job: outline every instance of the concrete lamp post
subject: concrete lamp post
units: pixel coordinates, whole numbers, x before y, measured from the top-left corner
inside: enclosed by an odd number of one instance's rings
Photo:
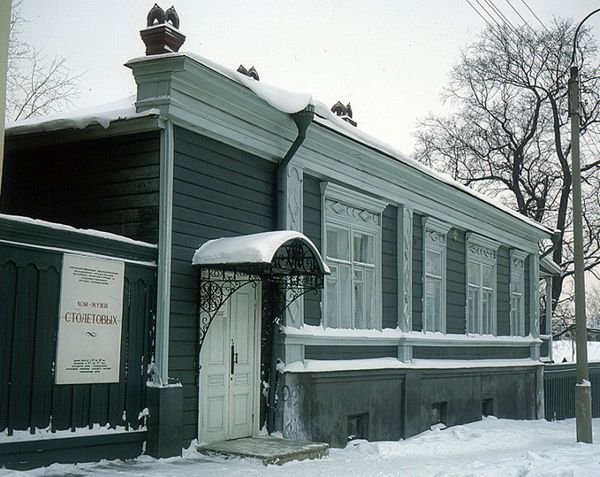
[[[575,275],[574,273],[575,299],[576,345],[577,377],[575,393],[577,442],[592,443],[591,387],[588,378],[587,333],[585,301],[585,287],[583,249],[582,211],[581,185],[580,148],[579,140],[580,138],[579,87],[578,68],[575,62],[577,39],[578,34],[584,22],[594,14],[600,12],[600,9],[596,9],[586,16],[580,23],[575,31],[569,81],[569,113],[571,121],[572,175],[573,199],[574,256]]]

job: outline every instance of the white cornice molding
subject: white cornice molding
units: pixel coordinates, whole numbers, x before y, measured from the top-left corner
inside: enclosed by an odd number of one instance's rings
[[[314,121],[307,131],[307,139],[294,158],[294,162],[330,180],[335,180],[379,197],[387,197],[391,203],[411,205],[416,212],[427,215],[447,217],[448,221],[459,228],[481,231],[494,237],[511,247],[520,247],[532,252],[537,249],[537,240],[550,237],[548,233],[509,214],[478,198],[420,171],[399,159],[345,136]],[[243,86],[184,54],[151,59],[132,60],[128,64],[134,71],[138,88],[138,108],[160,107],[161,115],[179,125],[271,161],[278,161],[286,152],[298,133],[289,115],[275,109]]]
[[[373,197],[337,184],[329,182],[321,182],[321,192],[325,197],[327,199],[331,199],[335,201],[341,202],[347,205],[354,206],[380,215],[389,203]]]

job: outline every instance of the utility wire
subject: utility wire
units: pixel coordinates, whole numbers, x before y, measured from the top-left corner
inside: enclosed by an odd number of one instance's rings
[[[471,2],[470,0],[466,0],[466,1],[471,7],[484,21],[491,29],[495,28],[493,26],[480,12]]]
[[[507,25],[511,27],[514,32],[518,35],[521,35],[520,31],[516,28],[512,22],[499,10],[497,6],[494,5],[492,1],[488,0],[484,0],[496,14],[500,19],[502,21]]]
[[[510,7],[518,16],[529,28],[537,37],[537,33],[526,19],[521,15],[519,11],[515,8],[510,0],[506,0],[507,3]]]
[[[549,31],[545,24],[542,21],[529,6],[525,0],[521,0],[521,1],[536,19],[546,31],[547,32],[549,33]]]

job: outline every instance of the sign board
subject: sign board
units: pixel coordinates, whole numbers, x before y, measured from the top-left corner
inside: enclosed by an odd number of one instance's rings
[[[56,384],[81,384],[118,382],[120,365],[124,272],[124,262],[78,255],[65,254],[63,258],[56,361]]]

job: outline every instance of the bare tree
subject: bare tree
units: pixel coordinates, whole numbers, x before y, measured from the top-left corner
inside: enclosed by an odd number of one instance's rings
[[[71,104],[72,99],[77,96],[79,75],[74,75],[67,65],[67,59],[60,57],[48,58],[39,50],[21,39],[22,28],[25,22],[21,14],[21,8],[22,0],[14,2],[11,17],[7,72],[7,94],[6,115],[8,120],[14,121],[59,111]]]
[[[571,151],[568,112],[568,81],[574,31],[572,21],[556,19],[547,29],[522,28],[519,32],[508,26],[487,27],[478,40],[464,51],[457,65],[452,69],[444,97],[454,108],[452,113],[446,116],[431,115],[421,121],[417,135],[416,159],[449,174],[459,181],[496,198],[523,214],[559,231],[561,240],[552,252],[552,259],[563,267],[563,275],[553,283],[553,307],[558,304],[564,279],[573,274],[572,229],[570,198],[572,179],[569,160]],[[597,47],[589,31],[584,29],[578,38],[577,61],[581,74],[582,113],[581,117],[584,226],[586,269],[593,271],[600,261],[600,157],[598,145],[600,141],[600,69],[597,59]]]

